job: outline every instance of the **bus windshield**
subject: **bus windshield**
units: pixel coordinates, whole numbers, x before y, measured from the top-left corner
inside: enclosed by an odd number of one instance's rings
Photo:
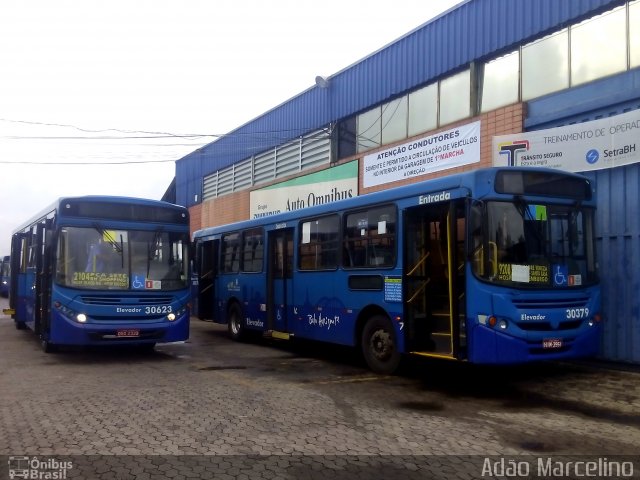
[[[60,231],[56,262],[56,282],[63,286],[85,289],[114,290],[151,290],[160,291],[181,289],[187,287],[187,257],[188,235],[184,233],[177,233],[161,231],[109,230],[97,225],[93,227],[63,227]]]
[[[594,239],[594,210],[587,208],[536,203],[531,205],[520,198],[512,202],[491,201],[472,207],[472,253],[474,274],[487,281],[508,285],[546,288],[551,287],[579,287],[597,282]]]

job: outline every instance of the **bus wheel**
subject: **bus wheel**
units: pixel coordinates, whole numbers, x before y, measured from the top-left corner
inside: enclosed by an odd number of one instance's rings
[[[40,337],[40,342],[42,350],[46,353],[53,353],[57,351],[56,345],[51,343],[42,335]]]
[[[26,325],[24,322],[15,320],[15,326],[17,330],[22,330],[26,329]]]
[[[139,351],[143,353],[151,353],[155,351],[155,348],[156,344],[154,341],[153,343],[149,343],[141,344],[137,346],[138,350]]]
[[[236,302],[230,306],[228,314],[228,331],[230,335],[233,340],[238,341],[242,340],[245,334],[245,330],[242,321],[242,312],[240,307]]]
[[[361,342],[362,350],[364,358],[370,369],[379,374],[391,374],[398,368],[401,358],[401,356],[397,348],[395,332],[391,323],[384,315],[375,315],[368,320],[363,330]]]

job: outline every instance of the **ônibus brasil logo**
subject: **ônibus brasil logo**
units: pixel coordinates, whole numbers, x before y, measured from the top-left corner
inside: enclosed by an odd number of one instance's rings
[[[9,476],[10,479],[18,478],[27,479],[50,480],[62,480],[67,478],[67,471],[73,468],[72,461],[62,461],[52,458],[41,459],[37,457],[21,456],[9,456],[8,462]]]

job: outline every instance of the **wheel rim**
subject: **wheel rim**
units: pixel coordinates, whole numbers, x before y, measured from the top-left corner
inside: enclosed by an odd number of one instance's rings
[[[238,335],[241,329],[239,318],[236,313],[232,314],[230,321],[231,323],[231,328],[234,335]]]
[[[393,342],[390,333],[383,329],[379,329],[372,333],[370,344],[370,350],[374,358],[381,361],[389,359],[393,351]]]

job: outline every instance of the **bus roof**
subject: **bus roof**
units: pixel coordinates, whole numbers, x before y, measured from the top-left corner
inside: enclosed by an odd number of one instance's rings
[[[193,233],[193,239],[205,237],[232,230],[239,230],[258,226],[281,223],[307,217],[330,213],[342,210],[368,206],[374,202],[379,203],[391,202],[404,198],[417,196],[428,193],[433,193],[462,188],[469,188],[469,193],[475,185],[486,184],[485,180],[492,184],[498,171],[549,173],[583,180],[589,182],[588,178],[581,175],[555,169],[535,167],[488,167],[437,178],[366,194],[351,198],[330,203],[253,219],[246,220],[225,225],[219,225],[198,230]]]
[[[115,204],[130,205],[140,205],[152,207],[159,207],[172,208],[178,211],[188,211],[185,207],[158,200],[121,196],[93,195],[79,196],[61,197],[44,209],[39,212],[15,229],[14,228],[13,234],[21,232],[28,228],[32,225],[45,219],[60,209],[60,207],[63,203],[71,201],[91,203],[97,203],[106,202]]]

